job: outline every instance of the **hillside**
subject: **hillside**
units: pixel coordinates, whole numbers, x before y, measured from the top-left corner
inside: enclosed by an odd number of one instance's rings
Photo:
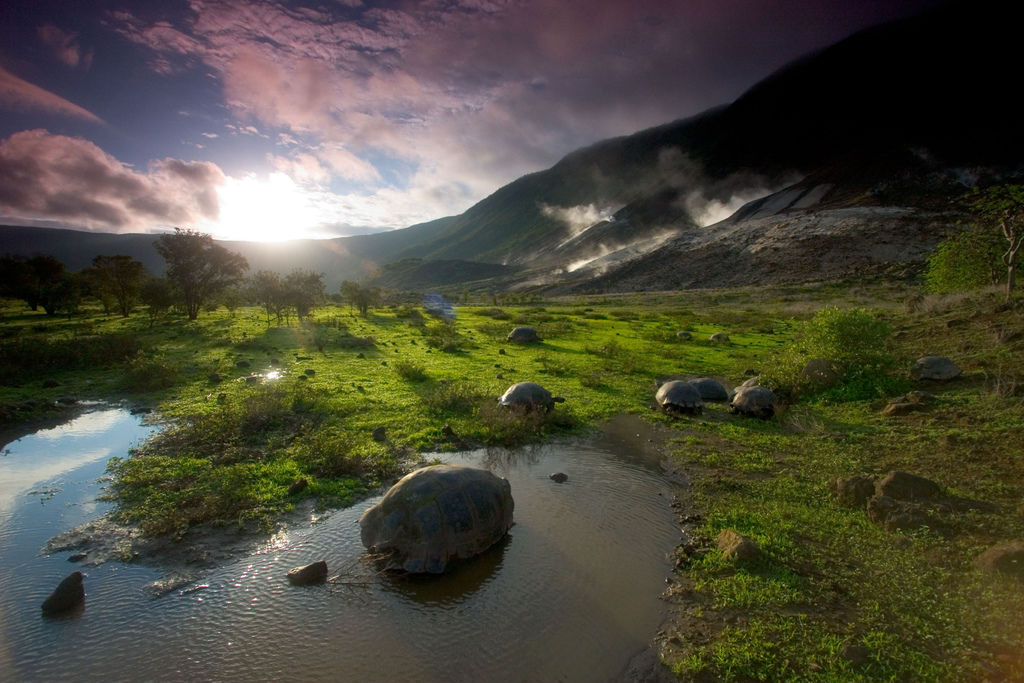
[[[1005,65],[1018,63],[1013,49],[1019,9],[992,2],[957,2],[921,16],[869,29],[781,69],[727,106],[572,152],[549,169],[518,178],[461,214],[383,234],[269,245],[236,242],[226,245],[246,255],[252,268],[284,271],[299,266],[324,272],[330,289],[344,279],[372,279],[389,262],[420,259],[418,266],[391,269],[382,281],[395,288],[422,289],[477,279],[487,269],[431,267],[430,262],[458,261],[513,266],[520,275],[502,272],[501,285],[574,291],[603,291],[732,285],[839,276],[869,270],[913,268],[956,222],[964,218],[950,201],[980,179],[1012,176],[1024,160],[1024,131],[1018,123],[1013,89],[1004,82]],[[50,251],[76,269],[97,253],[128,253],[157,269],[150,236],[77,233],[4,228],[0,232],[0,253]]]

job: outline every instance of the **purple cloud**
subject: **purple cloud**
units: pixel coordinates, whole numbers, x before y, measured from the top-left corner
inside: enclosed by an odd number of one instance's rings
[[[191,162],[168,158],[152,162],[144,173],[134,170],[115,159],[87,140],[52,134],[43,129],[18,132],[0,142],[0,212],[8,217],[28,219],[42,217],[61,220],[86,227],[119,231],[138,229],[146,230],[154,226],[189,225],[204,219],[215,220],[219,211],[217,187],[224,182],[224,175],[216,165],[208,162]]]

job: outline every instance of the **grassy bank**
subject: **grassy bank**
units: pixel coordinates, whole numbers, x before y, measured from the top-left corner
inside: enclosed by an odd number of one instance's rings
[[[121,397],[156,408],[174,423],[131,458],[113,462],[113,493],[122,515],[152,533],[178,533],[198,522],[268,521],[308,495],[327,505],[346,504],[409,467],[422,451],[488,445],[515,445],[579,432],[621,412],[637,413],[671,427],[670,459],[691,476],[693,497],[685,524],[693,539],[678,551],[678,568],[668,595],[676,611],[660,643],[663,660],[683,679],[970,680],[1022,677],[1023,585],[1014,579],[982,572],[971,564],[980,551],[999,541],[1024,537],[1022,438],[1024,430],[1024,319],[986,292],[970,297],[921,298],[905,286],[861,283],[582,298],[527,305],[461,305],[454,324],[434,319],[415,306],[382,307],[364,318],[343,307],[319,308],[307,322],[270,326],[257,309],[205,313],[195,322],[90,316],[58,321],[7,306],[0,328],[3,375],[0,402],[14,419],[31,410],[28,400]],[[649,409],[658,377],[677,374],[713,375],[737,385],[754,372],[783,376],[806,320],[825,305],[866,308],[886,337],[882,361],[826,390],[798,387],[791,406],[770,422],[732,416],[723,405],[709,404],[702,416],[672,420]],[[840,507],[828,492],[830,478],[898,469],[929,477],[959,496],[990,502],[997,511],[953,513],[939,530],[889,531],[869,522],[863,509]],[[881,413],[889,393],[922,387],[906,376],[910,361],[927,353],[952,357],[964,370],[963,378],[925,388],[936,396],[925,410],[888,418]],[[496,398],[513,382],[535,380],[568,400],[544,419],[497,410]],[[712,541],[725,528],[745,534],[759,543],[760,559],[742,564],[725,558]],[[544,342],[519,347],[504,340],[514,325],[534,325]],[[707,341],[715,331],[729,334],[729,345]]]

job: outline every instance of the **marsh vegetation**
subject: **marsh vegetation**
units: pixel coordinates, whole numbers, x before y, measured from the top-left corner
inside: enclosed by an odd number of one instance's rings
[[[983,572],[972,563],[982,549],[1023,535],[1024,462],[1019,455],[1024,422],[1024,317],[995,288],[966,294],[923,296],[904,283],[864,282],[563,299],[538,302],[469,302],[446,322],[407,301],[360,312],[334,304],[314,308],[302,319],[279,325],[258,308],[207,311],[197,318],[104,315],[98,308],[64,320],[7,305],[0,330],[3,412],[11,420],[25,419],[41,404],[65,396],[106,399],[121,396],[156,409],[170,424],[129,458],[112,461],[110,492],[120,516],[152,534],[180,534],[195,523],[266,524],[304,498],[326,506],[348,505],[413,466],[422,451],[541,442],[584,433],[618,413],[635,413],[667,430],[667,463],[688,475],[691,489],[679,516],[689,540],[680,547],[668,598],[674,611],[658,642],[662,658],[681,678],[768,679],[792,678],[954,680],[1021,677],[1024,584],[1012,577]],[[861,473],[878,474],[900,469],[931,478],[957,496],[990,502],[996,511],[951,514],[943,528],[893,532],[871,523],[863,510],[840,507],[829,493],[829,479]],[[787,400],[783,411],[767,422],[730,415],[723,404],[708,403],[700,416],[674,419],[651,410],[656,378],[680,374],[717,377],[734,386],[756,373]],[[535,381],[568,400],[548,413],[514,413],[497,407],[497,396],[518,381]],[[965,372],[958,380],[924,386],[909,378],[910,363],[929,353],[953,358]],[[731,562],[711,541],[727,528],[754,539],[763,552],[752,564]],[[936,395],[929,409],[889,418],[880,412],[889,398],[918,387]],[[806,382],[799,369],[813,357],[833,360],[837,377],[825,387]],[[526,346],[509,345],[505,336],[518,324],[535,327],[544,341]],[[717,331],[729,334],[728,345],[707,341]]]

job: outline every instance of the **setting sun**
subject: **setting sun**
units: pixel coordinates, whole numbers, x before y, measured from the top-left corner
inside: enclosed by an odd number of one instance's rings
[[[272,173],[263,179],[253,174],[242,178],[228,177],[226,183],[217,189],[220,206],[219,218],[202,226],[203,231],[211,233],[215,238],[225,240],[278,241],[324,237],[317,230],[317,226],[324,222],[307,193],[289,176],[283,173]]]

